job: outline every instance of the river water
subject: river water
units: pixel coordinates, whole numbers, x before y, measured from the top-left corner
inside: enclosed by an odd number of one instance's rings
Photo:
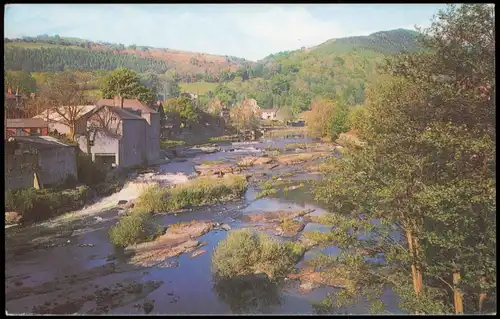
[[[33,307],[44,305],[65,305],[58,308],[52,307],[52,312],[67,313],[89,313],[96,309],[97,300],[89,300],[76,305],[74,301],[96,289],[131,282],[145,283],[152,281],[161,283],[157,288],[146,294],[120,302],[107,309],[107,314],[143,314],[144,310],[138,308],[145,300],[154,301],[151,314],[235,314],[250,313],[283,314],[314,314],[313,302],[321,302],[328,292],[336,292],[336,288],[320,287],[306,294],[298,293],[298,282],[290,280],[275,285],[259,278],[250,283],[234,282],[214,283],[211,270],[211,253],[218,243],[228,235],[224,230],[214,230],[197,239],[201,242],[206,242],[206,253],[191,259],[189,253],[170,260],[178,262],[178,266],[169,268],[144,268],[130,267],[127,257],[110,243],[107,230],[119,219],[116,201],[123,199],[128,200],[137,194],[126,188],[148,179],[170,183],[184,182],[194,171],[194,164],[204,161],[221,159],[232,162],[244,155],[261,153],[265,147],[270,145],[283,146],[289,143],[304,142],[304,139],[282,139],[261,142],[235,143],[222,146],[220,151],[210,154],[201,154],[182,162],[173,162],[157,168],[157,176],[137,176],[124,190],[85,209],[80,213],[99,217],[100,221],[76,230],[70,235],[59,239],[60,246],[37,249],[6,260],[6,308],[9,313],[30,313],[35,311]],[[273,211],[315,209],[312,215],[321,215],[324,211],[308,192],[311,187],[305,187],[270,198],[255,199],[256,189],[250,186],[242,200],[223,205],[216,205],[172,215],[160,215],[156,217],[159,223],[166,225],[182,221],[201,220],[212,220],[229,224],[234,230],[246,226],[238,217],[244,214]],[[121,268],[121,272],[100,274],[65,285],[68,279],[75,278],[95,268],[112,263]],[[392,313],[400,313],[397,306],[398,298],[388,289],[382,299],[386,309]],[[351,307],[340,309],[340,313],[367,314],[369,307],[367,303],[361,302]],[[295,174],[291,179],[318,179],[318,175],[306,174]],[[309,223],[304,230],[328,230],[319,224]],[[298,267],[320,250],[312,249],[306,253]],[[338,254],[337,247],[328,247],[322,252],[330,254]],[[15,296],[23,288],[27,293]],[[270,174],[279,174],[284,171],[279,169]]]

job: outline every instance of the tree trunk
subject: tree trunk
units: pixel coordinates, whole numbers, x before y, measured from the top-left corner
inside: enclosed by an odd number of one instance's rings
[[[412,264],[411,264],[413,284],[416,296],[418,297],[421,295],[422,285],[422,277],[421,268],[418,262],[419,251],[418,253],[419,247],[418,242],[414,237],[412,232],[409,229],[407,232],[407,239],[412,260]]]
[[[487,297],[487,294],[484,288],[483,289],[483,284],[487,283],[486,282],[486,278],[485,276],[481,276],[480,281],[481,284],[480,287],[481,290],[479,298],[479,303],[478,307],[479,309],[479,313],[482,313],[483,305]]]
[[[454,296],[454,305],[456,314],[463,314],[463,306],[462,293],[459,288],[458,286],[460,281],[460,272],[456,269],[453,273]]]

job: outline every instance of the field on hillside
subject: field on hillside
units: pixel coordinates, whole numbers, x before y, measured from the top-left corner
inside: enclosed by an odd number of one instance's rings
[[[63,46],[55,44],[44,43],[34,42],[11,42],[3,44],[6,47],[16,47],[28,49],[52,48],[66,48],[70,49],[87,50],[87,49],[77,46]]]

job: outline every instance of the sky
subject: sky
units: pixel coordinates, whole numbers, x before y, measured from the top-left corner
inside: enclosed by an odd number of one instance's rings
[[[5,7],[4,31],[7,38],[14,38],[44,34],[83,38],[88,40],[172,49],[196,52],[234,56],[256,61],[273,53],[318,45],[330,39],[351,36],[368,35],[375,32],[402,28],[414,30],[414,26],[429,27],[432,17],[441,9],[445,8],[445,4],[12,4]]]

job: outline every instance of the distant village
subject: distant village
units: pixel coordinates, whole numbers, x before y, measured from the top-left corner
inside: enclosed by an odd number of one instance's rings
[[[124,168],[142,165],[153,165],[163,160],[159,139],[168,137],[174,126],[169,115],[163,112],[163,104],[160,99],[153,105],[146,105],[138,100],[116,97],[112,99],[101,99],[93,104],[71,107],[49,108],[32,117],[26,117],[23,105],[30,99],[36,99],[35,94],[27,95],[8,89],[5,99],[4,122],[6,151],[5,152],[5,169],[7,189],[40,188],[55,186],[64,183],[69,177],[77,179],[77,153],[82,152],[91,156],[92,161],[105,169]],[[272,121],[276,120],[277,110],[261,110],[255,99],[247,99],[241,104],[263,120]],[[229,108],[221,107],[218,115],[226,124],[229,119]],[[78,113],[72,128],[65,119],[65,112]],[[192,99],[198,98],[194,93],[184,93],[180,96]],[[74,143],[70,142],[66,136],[74,134]]]

